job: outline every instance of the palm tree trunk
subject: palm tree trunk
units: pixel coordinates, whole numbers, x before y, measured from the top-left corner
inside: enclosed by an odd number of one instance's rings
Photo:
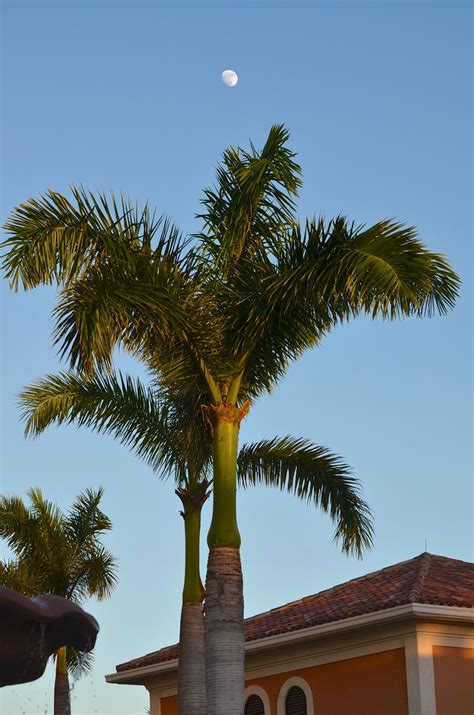
[[[67,650],[66,646],[61,646],[56,653],[56,670],[54,694],[54,715],[70,715],[70,694],[67,663]]]
[[[202,602],[204,598],[204,590],[200,577],[199,559],[200,545],[200,527],[202,506],[207,498],[207,482],[200,483],[194,482],[189,490],[177,489],[176,492],[183,504],[182,514],[185,526],[185,575],[180,625],[180,639],[178,673],[178,701],[179,715],[206,715],[207,711],[206,696],[205,663],[204,620]]]
[[[206,677],[208,704],[208,715],[243,715],[244,709],[243,697],[245,676],[244,667],[243,595],[243,584],[239,549],[218,547],[210,550],[208,564],[206,586],[205,617],[206,659]]]
[[[240,555],[240,538],[236,517],[236,471],[239,425],[247,410],[237,408],[227,403],[213,406],[216,418],[215,422],[213,452],[214,463],[213,514],[208,539],[210,549],[207,572],[205,610],[206,672],[208,715],[244,715],[244,640],[243,617],[243,585]]]
[[[178,681],[178,709],[179,715],[206,715],[207,711],[206,698],[205,658],[204,623],[202,603],[183,603],[181,612],[179,650]]]

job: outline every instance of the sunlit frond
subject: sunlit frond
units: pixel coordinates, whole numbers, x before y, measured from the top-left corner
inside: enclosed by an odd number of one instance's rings
[[[199,236],[203,246],[214,262],[226,272],[231,266],[235,266],[243,255],[262,248],[264,239],[271,241],[274,235],[279,235],[293,222],[295,208],[294,198],[301,183],[300,176],[301,170],[294,160],[295,154],[286,146],[290,133],[281,125],[273,125],[261,152],[251,145],[251,152],[232,148],[225,151],[222,163],[217,170],[217,184],[215,188],[205,190],[203,202],[205,209],[199,216],[204,222],[204,231]]]
[[[307,349],[313,347],[338,323],[361,314],[392,320],[403,317],[442,314],[453,307],[458,291],[459,279],[444,257],[429,251],[419,240],[414,229],[389,221],[380,222],[369,228],[356,228],[340,217],[326,225],[322,220],[309,222],[302,233],[297,224],[275,250],[275,264],[266,267],[243,266],[240,277],[240,296],[235,308],[232,334],[235,338],[235,353],[247,354],[246,375],[243,382],[251,390],[255,383],[268,390],[287,369],[288,364],[296,359]]]
[[[142,248],[164,251],[169,255],[178,256],[183,242],[166,217],[155,218],[146,206],[141,211],[122,196],[118,202],[113,195],[109,199],[101,194],[96,196],[81,187],[71,187],[73,201],[55,191],[49,191],[38,199],[30,199],[16,208],[11,214],[4,227],[8,237],[1,246],[8,250],[4,256],[3,267],[14,289],[18,289],[20,282],[26,290],[42,284],[63,284],[80,277],[85,269],[98,262],[113,260],[122,264],[129,262],[134,250]]]
[[[0,561],[0,585],[5,586],[23,594],[29,596],[34,596],[42,593],[42,575],[30,569],[25,561],[17,560]]]

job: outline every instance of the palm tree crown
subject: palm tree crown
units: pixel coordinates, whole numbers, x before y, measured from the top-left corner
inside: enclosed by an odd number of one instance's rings
[[[88,490],[77,497],[68,514],[64,515],[58,507],[44,498],[40,489],[34,488],[28,491],[30,506],[25,505],[21,498],[2,496],[0,500],[0,537],[4,539],[14,554],[13,560],[0,563],[0,583],[20,591],[30,596],[46,593],[57,595],[79,603],[92,596],[102,600],[110,595],[116,583],[116,564],[112,555],[100,542],[101,535],[112,528],[110,520],[98,507],[104,490]]]
[[[80,604],[89,597],[96,597],[99,601],[109,597],[117,582],[116,561],[112,555],[100,542],[101,535],[112,528],[110,520],[98,507],[104,490],[87,490],[79,495],[66,515],[55,505],[44,498],[40,489],[35,488],[28,490],[29,506],[19,497],[0,496],[0,537],[4,539],[12,552],[13,558],[0,562],[0,585],[6,586],[26,595],[52,594],[63,597]],[[68,667],[76,678],[92,668],[92,654],[78,654],[73,648],[67,648]]]
[[[262,151],[227,150],[217,174],[217,185],[203,193],[203,229],[190,244],[169,220],[153,218],[147,206],[141,211],[123,199],[119,202],[73,188],[74,203],[54,191],[16,207],[6,225],[4,267],[13,287],[31,288],[44,283],[57,283],[61,297],[55,311],[55,340],[72,367],[90,371],[96,366],[110,368],[114,347],[120,345],[138,355],[156,372],[162,383],[183,395],[198,391],[209,402],[241,403],[271,389],[294,359],[313,346],[338,323],[363,313],[388,319],[445,312],[454,304],[459,280],[442,256],[427,251],[413,229],[387,219],[369,227],[357,227],[341,216],[329,222],[310,220],[302,227],[296,219],[294,201],[300,181],[300,169],[287,145],[288,131],[279,125],[272,127]]]

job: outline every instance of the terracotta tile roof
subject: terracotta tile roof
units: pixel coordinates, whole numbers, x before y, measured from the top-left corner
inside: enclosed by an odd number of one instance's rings
[[[414,603],[464,607],[474,607],[474,564],[431,554],[425,552],[414,558],[349,581],[326,590],[251,617],[245,620],[245,640],[251,641],[337,621],[360,615],[384,610],[397,606]],[[178,645],[173,645],[116,666],[117,673],[148,665],[156,664],[177,659],[179,651]]]

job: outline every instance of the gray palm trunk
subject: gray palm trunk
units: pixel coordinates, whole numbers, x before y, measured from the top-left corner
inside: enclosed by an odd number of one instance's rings
[[[181,612],[180,633],[180,648],[178,672],[178,701],[179,715],[207,715],[206,696],[204,621],[202,603],[183,603]]]
[[[199,569],[201,514],[202,507],[208,497],[206,480],[200,482],[190,468],[191,479],[188,488],[177,488],[176,493],[182,502],[185,537],[185,572],[180,627],[179,661],[178,668],[178,707],[179,715],[207,715],[205,669],[205,649],[203,603],[204,589],[201,581]]]
[[[243,588],[242,573],[239,549],[219,547],[210,549],[206,585],[205,614],[206,660],[206,677],[208,706],[207,715],[244,715],[244,641],[243,618]]]

